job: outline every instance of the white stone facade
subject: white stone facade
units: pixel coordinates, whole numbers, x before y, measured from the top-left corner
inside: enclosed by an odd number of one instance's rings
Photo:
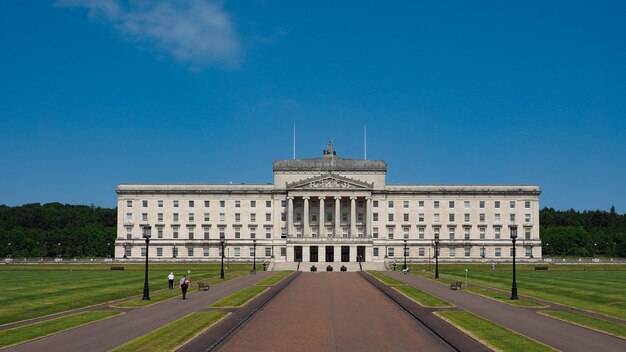
[[[511,259],[511,228],[517,229],[518,236],[516,257],[524,261],[541,259],[541,244],[539,230],[539,186],[524,185],[385,185],[386,162],[337,158],[330,145],[321,158],[275,161],[274,166],[274,185],[139,185],[119,184],[118,189],[118,231],[115,254],[117,259],[141,260],[146,255],[142,229],[146,224],[151,227],[150,260],[207,261],[220,261],[220,237],[225,239],[225,256],[232,261],[252,259],[255,246],[257,261],[354,262],[359,258],[366,262],[390,260],[402,261],[405,242],[408,249],[407,259],[412,262],[427,262],[434,256],[434,240],[437,235],[440,241],[440,259],[447,261],[483,260],[488,262]]]

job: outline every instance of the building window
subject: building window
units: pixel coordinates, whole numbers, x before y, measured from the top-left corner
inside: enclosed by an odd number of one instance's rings
[[[526,223],[530,223],[531,221],[531,215],[530,213],[526,213],[525,216],[525,221]]]
[[[266,208],[271,208],[272,204],[271,206],[271,201],[266,201],[265,204],[266,204]]]
[[[433,213],[433,222],[438,223],[440,222],[440,215],[439,213],[435,213],[434,215]]]
[[[388,230],[388,239],[394,239],[394,229],[393,227],[389,227]]]
[[[233,229],[235,230],[235,239],[240,239],[241,237],[241,230],[242,229],[238,228]]]
[[[162,222],[164,221],[163,218],[163,213],[157,213],[157,220],[158,222]]]
[[[188,203],[189,208],[193,208],[195,204],[195,201],[193,200],[189,200]]]
[[[179,228],[177,227],[172,227],[172,236],[174,239],[178,239],[179,237]]]
[[[456,255],[456,248],[450,248],[449,251],[449,257],[455,257]]]
[[[469,240],[470,238],[470,229],[472,228],[468,227],[465,227],[464,230],[464,238],[465,240]]]
[[[126,206],[129,208],[133,206],[133,201],[131,200],[127,200],[126,202]]]
[[[209,255],[209,247],[203,247],[203,255],[204,257],[208,257]]]
[[[225,213],[220,213],[219,216],[220,221],[223,222],[225,221]]]
[[[302,213],[296,213],[296,222],[301,222],[302,220]],[[346,220],[347,222],[347,219]]]
[[[220,207],[223,208],[225,207],[225,202],[226,201],[222,200],[220,202]]]
[[[410,214],[406,213],[404,214],[403,215],[403,221],[405,222],[409,222],[409,215]]]
[[[265,216],[265,220],[266,222],[270,222],[271,220],[271,213],[266,213]]]
[[[256,222],[256,213],[251,213],[250,216],[250,222]]]
[[[465,257],[470,257],[471,253],[471,248],[469,247],[465,247],[464,251]]]
[[[128,246],[125,247],[125,252],[124,254],[126,257],[130,257],[132,253],[132,247]]]
[[[287,201],[283,200],[281,202],[281,207],[284,208],[286,207],[286,202]]]
[[[409,237],[409,227],[403,227],[403,237],[404,239],[408,239]]]
[[[480,247],[479,254],[481,258],[485,258],[486,254],[485,253],[485,249],[484,247]]]
[[[373,216],[373,221],[378,221],[378,213],[374,213],[372,214]]]
[[[194,247],[187,247],[188,255],[188,257],[193,257],[194,255]]]
[[[531,238],[531,229],[530,227],[526,227],[525,230],[525,240],[530,240]]]
[[[264,250],[265,257],[271,257],[271,247],[265,247]]]
[[[479,207],[480,209],[484,209],[485,207],[485,201],[479,201]]]
[[[271,228],[267,227],[265,229],[265,238],[267,239],[271,239]]]
[[[225,229],[224,227],[220,227],[219,232],[219,238],[221,239],[225,239]]]
[[[326,222],[332,222],[333,220],[333,216],[331,212],[327,212],[326,215]],[[375,219],[374,221],[376,221]]]
[[[249,257],[251,257],[255,256],[254,249],[254,247],[249,247]]]
[[[496,227],[495,229],[494,227],[494,236],[496,240],[500,240],[501,238],[501,229],[500,227]]]
[[[204,207],[210,207],[210,201],[206,200],[204,202]]]
[[[423,247],[419,247],[418,251],[418,255],[421,257],[423,257],[425,254],[425,248]]]
[[[250,237],[251,239],[255,239],[256,237],[256,227],[250,227]]]
[[[500,201],[495,201],[494,204],[494,208],[499,209],[500,207]]]
[[[479,216],[479,221],[480,223],[484,223],[486,221],[485,219],[485,215],[484,213],[480,213]]]
[[[158,207],[161,208],[163,207],[163,200],[158,200],[157,203]]]
[[[240,222],[241,218],[241,214],[239,213],[235,213],[234,216],[235,214],[234,219],[235,217],[235,222]]]
[[[148,214],[146,213],[142,213],[142,221],[147,222],[148,220]]]
[[[342,220],[343,222],[347,222],[348,220],[348,213],[342,213]]]
[[[449,239],[451,240],[455,240],[455,229],[454,227],[450,227],[449,230]]]
[[[204,240],[209,240],[210,238],[210,227],[204,227],[203,231],[204,233],[203,232],[204,238]]]
[[[373,250],[373,255],[374,257],[378,257],[379,255],[379,249],[378,247],[374,247]]]
[[[357,222],[363,222],[364,216],[364,214],[362,213],[357,213]]]
[[[425,221],[425,217],[424,213],[419,213],[418,216],[418,220],[419,222],[423,222]]]
[[[250,207],[255,208],[256,206],[256,202],[255,200],[251,200],[250,203]]]
[[[513,223],[515,222],[516,218],[516,214],[510,214],[510,222]]]
[[[418,230],[418,235],[419,239],[424,239],[425,237],[425,228],[423,227],[419,227]]]
[[[481,240],[484,240],[486,235],[486,231],[485,227],[480,227],[479,230],[479,235]]]
[[[188,221],[190,222],[194,222],[195,218],[195,217],[194,213],[189,213],[188,216]]]
[[[132,238],[132,227],[127,227],[126,230],[126,238],[127,240],[131,240]]]
[[[364,204],[364,202],[360,200],[358,201],[357,202],[357,207],[359,208],[363,208]],[[317,204],[317,203],[315,200],[313,204],[314,204],[315,207]]]
[[[531,205],[531,202],[530,201],[526,201],[524,202],[525,206],[524,204],[525,209],[530,209]]]
[[[470,222],[470,213],[465,213],[464,216],[464,222]]]
[[[403,208],[409,208],[409,201],[405,200],[404,202],[403,200]]]
[[[280,249],[280,253],[281,257],[285,257],[286,255],[286,247],[281,247]]]
[[[146,249],[147,248],[143,247],[141,249],[141,256],[144,257],[146,256]]]
[[[528,257],[532,257],[532,247],[529,247],[525,248],[525,256]]]
[[[511,257],[513,256],[514,248],[510,247],[512,248],[509,248],[509,256]]]
[[[393,247],[389,247],[391,248],[388,248],[388,257],[394,257],[394,254],[395,252]]]
[[[494,214],[494,222],[499,223],[501,221],[501,217],[499,213],[495,213],[497,214]]]
[[[158,239],[162,239],[163,237],[163,227],[157,227],[157,237]]]
[[[142,207],[148,207],[148,201],[146,200],[142,200]]]
[[[516,204],[516,202],[514,201],[510,201],[510,208],[513,209],[515,208]]]
[[[236,208],[240,208],[241,204],[242,203],[238,200],[235,201],[235,206]]]
[[[173,222],[178,222],[179,220],[179,214],[177,213],[173,213]]]
[[[424,208],[424,201],[422,200],[420,201],[418,201],[418,207],[420,208]]]
[[[394,201],[388,201],[388,208],[393,208],[394,206]]]
[[[132,221],[132,213],[126,213],[126,220],[130,222]]]
[[[179,201],[177,200],[173,200],[173,207],[177,207],[175,208],[179,207]]]
[[[188,236],[189,240],[194,240],[195,238],[195,228],[193,227],[188,227]]]
[[[378,237],[379,239],[378,228],[373,228],[373,232],[372,234],[373,238],[377,239]]]
[[[378,207],[378,202],[379,201],[375,200],[373,202],[373,207],[376,208]]]
[[[455,207],[455,201],[449,201],[449,207],[450,209],[454,209]]]
[[[285,212],[282,212],[281,215],[281,221],[287,221],[287,217]]]
[[[210,221],[210,213],[204,213],[204,221],[206,222]]]
[[[394,220],[394,214],[392,213],[390,214],[388,214],[388,220],[389,222],[393,222]]]
[[[449,214],[449,222],[454,222],[455,220],[455,214],[451,213],[453,214]]]
[[[434,207],[435,209],[439,209],[439,201],[434,201]]]
[[[464,201],[464,209],[470,209],[470,201]]]

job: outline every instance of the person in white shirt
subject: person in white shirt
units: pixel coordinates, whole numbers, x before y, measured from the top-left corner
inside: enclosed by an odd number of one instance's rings
[[[169,289],[174,289],[174,285],[173,287],[175,277],[173,273],[174,272],[170,272],[169,276],[168,274]]]

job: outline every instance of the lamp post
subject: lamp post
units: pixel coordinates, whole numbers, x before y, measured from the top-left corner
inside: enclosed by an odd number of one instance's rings
[[[223,279],[224,279],[224,254],[225,238],[221,237],[223,238],[220,238],[221,250],[221,267],[220,278]]]
[[[439,278],[438,262],[439,248],[438,249],[439,243],[439,237],[437,233],[435,236],[434,244],[435,242],[435,259],[436,263],[435,270],[435,278]]]
[[[516,275],[516,261],[515,263],[516,255],[516,248],[517,230],[517,226],[515,225],[510,225],[510,235],[512,242],[513,248],[512,246],[513,262],[513,277],[511,293],[511,300],[517,300],[518,298],[517,292]]]
[[[407,241],[405,238],[404,243],[404,262],[403,269],[406,270],[407,268]]]
[[[145,240],[146,244],[146,249],[145,276],[145,280],[142,300],[150,300],[149,294],[148,271],[149,246],[149,243],[151,235],[151,229],[150,225],[146,224],[143,228],[143,236]]]
[[[253,270],[255,273],[256,269],[256,239],[253,239]]]

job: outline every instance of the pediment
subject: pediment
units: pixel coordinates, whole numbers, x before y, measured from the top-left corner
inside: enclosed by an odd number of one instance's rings
[[[350,178],[332,174],[326,174],[286,184],[288,189],[373,189],[373,184],[368,183]]]

